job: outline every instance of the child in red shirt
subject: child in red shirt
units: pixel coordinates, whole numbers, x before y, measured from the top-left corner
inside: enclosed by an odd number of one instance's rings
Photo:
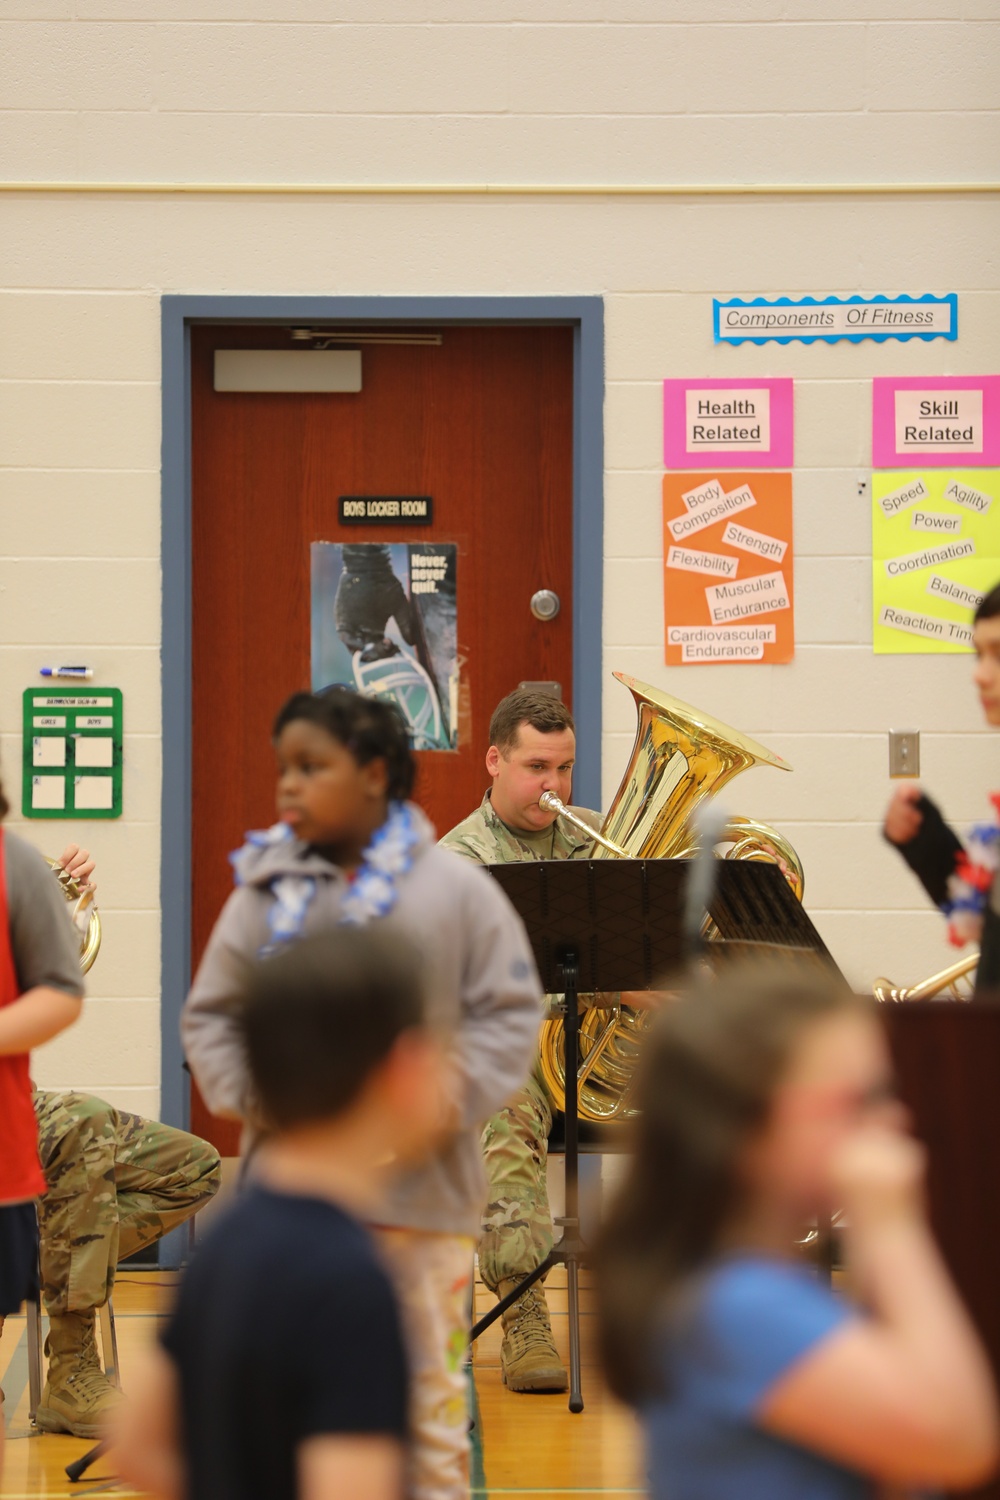
[[[17,1311],[26,1297],[37,1293],[37,1230],[34,1200],[46,1191],[38,1156],[37,1131],[29,1075],[29,1052],[73,1023],[80,1013],[83,992],[77,937],[60,891],[40,854],[15,835],[0,829],[0,1190],[0,1318]],[[0,820],[9,808],[0,786]],[[2,1473],[2,1423],[0,1419],[0,1469]]]

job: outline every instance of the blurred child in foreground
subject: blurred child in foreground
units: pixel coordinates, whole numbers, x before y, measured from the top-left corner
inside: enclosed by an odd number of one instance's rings
[[[959,1488],[983,1481],[998,1460],[998,1410],[987,1360],[930,1235],[923,1206],[923,1156],[894,1100],[886,1044],[871,1009],[834,978],[798,967],[755,967],[723,975],[657,1017],[644,1056],[634,1160],[599,1250],[603,1353],[612,1388],[642,1414],[652,1495],[705,1500],[838,1500],[873,1495],[879,1485]],[[847,1270],[858,1304],[837,1297],[793,1251],[810,1217],[842,1209]]]
[[[391,1160],[427,1149],[441,1120],[439,1055],[423,1026],[421,964],[411,945],[391,934],[346,928],[315,937],[258,964],[250,976],[240,1022],[260,1112],[270,1131],[256,1153],[253,1183],[207,1234],[181,1284],[179,1300],[156,1352],[121,1413],[120,1464],[136,1485],[168,1500],[335,1500],[402,1500],[407,1429],[407,1375],[401,1330],[390,1283],[361,1220],[370,1215]],[[337,1349],[352,1349],[352,1362],[330,1356]]]
[[[78,939],[64,900],[42,857],[24,841],[0,828],[0,1328],[6,1315],[16,1313],[27,1296],[38,1296],[38,1235],[35,1200],[47,1191],[38,1155],[38,1135],[29,1076],[30,1050],[53,1038],[79,1017],[83,992]],[[3,1466],[3,1418],[0,1410],[0,1473]],[[0,821],[9,808],[0,786]]]

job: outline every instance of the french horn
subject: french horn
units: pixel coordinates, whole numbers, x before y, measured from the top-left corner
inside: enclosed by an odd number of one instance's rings
[[[90,970],[98,954],[101,945],[102,933],[100,916],[94,900],[94,892],[91,887],[83,885],[67,872],[56,860],[48,858],[47,862],[59,883],[66,900],[72,904],[70,916],[80,935],[80,956],[81,970],[85,974]]]
[[[615,671],[614,676],[632,692],[638,715],[636,738],[624,776],[599,834],[549,792],[538,800],[595,839],[590,858],[691,858],[697,853],[698,841],[691,819],[697,807],[739,773],[757,764],[791,771],[789,764],[759,743],[694,708],[627,675]],[[578,1080],[578,1114],[583,1119],[600,1122],[627,1118],[633,1076],[649,1014],[618,1005],[609,1011],[591,1006],[581,1017],[579,1030],[581,1065]],[[790,842],[766,824],[740,817],[729,820],[719,847],[725,846],[723,857],[777,862],[800,900],[805,878],[800,861]],[[546,1085],[559,1110],[565,1107],[565,1041],[563,1021],[554,1019],[542,1023],[539,1064]],[[715,935],[710,923],[706,937]]]

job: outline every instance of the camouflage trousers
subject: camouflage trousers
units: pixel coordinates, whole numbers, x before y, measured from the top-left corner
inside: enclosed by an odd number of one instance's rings
[[[34,1091],[34,1104],[39,1127],[39,1152],[48,1190],[38,1204],[42,1292],[48,1313],[57,1315],[101,1306],[110,1295],[118,1262],[184,1222],[214,1195],[220,1183],[219,1155],[212,1146],[194,1135],[116,1109],[93,1095]]]
[[[495,1292],[501,1280],[525,1276],[545,1258],[553,1246],[553,1228],[547,1188],[548,1136],[552,1127],[553,1105],[537,1066],[524,1087],[487,1123],[482,1136],[483,1159],[488,1183],[488,1197],[478,1249],[480,1275],[485,1285]]]

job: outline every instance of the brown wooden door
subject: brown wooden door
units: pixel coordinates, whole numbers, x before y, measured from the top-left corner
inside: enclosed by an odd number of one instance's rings
[[[212,390],[216,348],[295,348],[286,329],[205,326],[192,329],[193,821],[192,955],[195,966],[232,882],[226,855],[240,844],[245,831],[274,821],[274,765],[268,737],[275,711],[290,693],[310,685],[310,544],[315,541],[452,542],[457,543],[457,639],[462,665],[457,750],[421,753],[416,797],[442,833],[477,806],[487,780],[483,766],[489,718],[495,703],[522,680],[557,680],[572,702],[572,331],[564,326],[443,327],[441,345],[362,345],[363,386],[358,395],[223,394]],[[343,495],[430,495],[435,506],[429,527],[340,526],[337,499]],[[195,1096],[191,1127],[232,1152],[236,1132],[213,1120]],[[557,619],[540,623],[530,613],[530,596],[538,588],[554,589],[562,603]]]

